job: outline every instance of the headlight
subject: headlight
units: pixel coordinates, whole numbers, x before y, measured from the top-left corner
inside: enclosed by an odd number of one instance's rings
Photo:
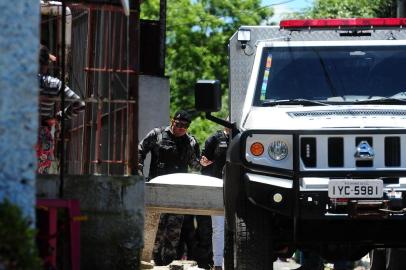
[[[274,160],[278,161],[282,160],[286,158],[288,154],[288,144],[283,141],[278,140],[276,141],[272,141],[269,146],[268,151],[269,156]]]
[[[245,140],[245,160],[249,163],[269,167],[293,170],[293,136],[290,134],[271,133],[271,131],[268,133],[263,132],[259,133],[255,133],[254,131],[249,131],[241,138]]]

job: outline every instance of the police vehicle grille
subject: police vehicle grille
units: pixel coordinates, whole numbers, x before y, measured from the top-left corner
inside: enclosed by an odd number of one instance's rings
[[[318,117],[324,117],[337,116],[350,117],[359,116],[363,117],[368,116],[406,116],[406,110],[399,110],[395,109],[389,110],[379,110],[369,109],[347,110],[329,110],[311,111],[291,112],[287,113],[292,117],[309,117],[313,118]]]
[[[325,170],[355,170],[373,170],[377,169],[384,170],[398,170],[406,167],[406,158],[401,157],[406,155],[406,134],[324,134],[322,135],[301,135],[299,140],[300,148],[300,156],[301,160],[300,165],[302,171]],[[361,145],[364,147],[361,154],[361,158],[357,157],[357,148]]]

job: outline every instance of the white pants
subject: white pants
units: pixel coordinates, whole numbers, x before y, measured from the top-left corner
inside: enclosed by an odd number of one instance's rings
[[[223,261],[224,239],[224,216],[212,216],[212,227],[213,231],[212,236],[213,252],[213,256],[214,266],[221,266],[223,265]]]

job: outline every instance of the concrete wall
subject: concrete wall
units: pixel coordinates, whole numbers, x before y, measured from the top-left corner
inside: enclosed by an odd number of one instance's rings
[[[39,1],[24,0],[16,1],[0,1],[0,203],[5,197],[20,206],[25,214],[33,219],[34,215],[35,185],[35,174],[36,162],[34,148],[37,136],[37,113],[38,91],[37,84],[39,37]]]
[[[140,252],[143,245],[144,213],[144,178],[138,176],[126,177],[92,176],[66,176],[64,183],[64,197],[71,199],[78,199],[80,203],[81,214],[88,217],[86,221],[81,222],[81,269],[96,269],[100,270],[123,269],[139,269]],[[54,175],[39,175],[37,181],[37,198],[57,198],[59,183],[59,177]]]
[[[169,124],[170,114],[169,108],[170,102],[169,79],[164,77],[159,77],[144,75],[139,76],[139,125],[138,136],[140,141],[144,138],[147,133],[155,127],[167,126]],[[148,175],[148,173],[150,160],[149,155],[144,165],[144,175]]]

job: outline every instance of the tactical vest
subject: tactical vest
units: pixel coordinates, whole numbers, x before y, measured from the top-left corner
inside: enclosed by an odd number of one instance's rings
[[[151,177],[155,177],[161,175],[173,173],[184,173],[188,171],[189,155],[190,151],[194,149],[195,142],[193,138],[188,135],[183,136],[179,138],[170,135],[169,132],[165,132],[165,128],[154,128],[155,132],[157,135],[157,140],[155,152],[156,157],[155,164],[151,164],[156,167],[151,169]]]

